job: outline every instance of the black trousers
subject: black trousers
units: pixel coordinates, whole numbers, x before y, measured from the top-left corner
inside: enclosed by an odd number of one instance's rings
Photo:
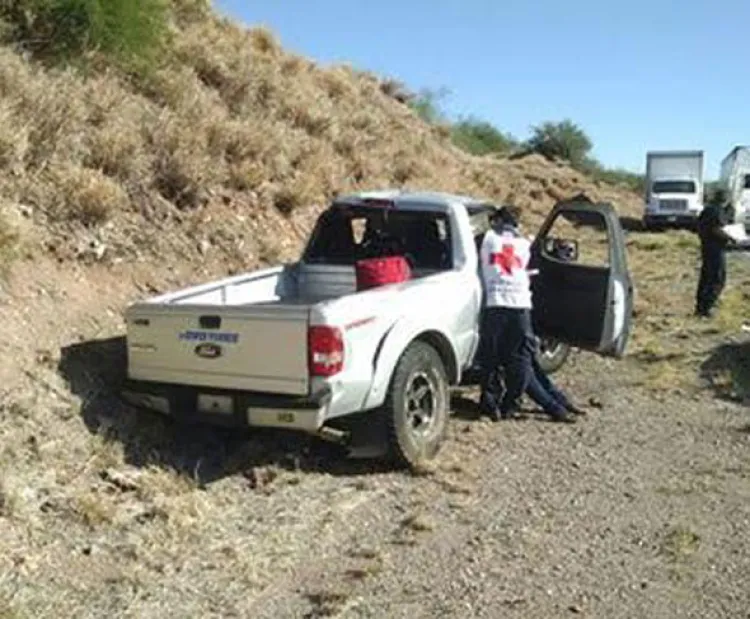
[[[722,292],[726,282],[726,262],[725,253],[722,248],[711,245],[704,245],[701,249],[701,256],[702,260],[698,285],[696,295],[696,314],[707,315],[716,303]]]
[[[482,318],[480,359],[481,367],[480,386],[481,390],[480,407],[483,412],[491,414],[498,412],[507,414],[517,409],[517,403],[528,387],[532,375],[533,335],[529,310],[498,307],[485,308]],[[504,390],[500,375],[501,367],[504,371]]]

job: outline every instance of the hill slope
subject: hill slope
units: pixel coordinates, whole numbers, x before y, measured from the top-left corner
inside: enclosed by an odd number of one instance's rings
[[[220,259],[240,268],[257,260],[292,253],[311,216],[336,192],[367,187],[404,186],[478,193],[496,199],[513,200],[537,213],[545,211],[555,199],[580,189],[596,189],[581,174],[536,158],[513,162],[474,158],[453,147],[444,128],[426,125],[408,107],[388,94],[390,82],[347,67],[320,68],[304,58],[284,52],[270,33],[261,29],[246,30],[207,11],[190,11],[175,19],[174,50],[163,66],[137,84],[111,68],[85,79],[74,70],[52,71],[31,64],[8,48],[0,51],[0,162],[6,171],[0,182],[6,230],[19,211],[34,223],[25,230],[26,246],[36,253],[42,247],[64,261],[82,255],[130,261],[139,257],[193,259],[197,247],[215,247]],[[593,192],[623,205],[631,196],[603,190]],[[260,239],[269,231],[281,242],[272,247]]]

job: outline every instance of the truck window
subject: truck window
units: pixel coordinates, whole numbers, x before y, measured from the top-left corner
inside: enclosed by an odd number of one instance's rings
[[[302,260],[309,263],[349,266],[361,259],[385,255],[405,255],[412,261],[414,269],[431,270],[447,270],[453,267],[451,228],[445,214],[420,211],[387,211],[371,207],[357,208],[346,208],[336,207],[324,212],[319,219]]]
[[[750,174],[748,174],[744,176],[743,189],[750,189]]]
[[[548,257],[562,261],[573,261],[584,266],[605,267],[609,264],[610,254],[609,239],[606,221],[600,212],[592,212],[562,211],[555,219],[543,240],[543,251]]]
[[[696,184],[692,181],[687,180],[685,181],[657,181],[652,184],[652,193],[660,194],[667,193],[695,193],[696,189]]]

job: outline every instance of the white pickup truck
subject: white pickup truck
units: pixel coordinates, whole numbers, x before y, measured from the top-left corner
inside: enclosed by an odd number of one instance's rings
[[[479,320],[483,297],[477,251],[494,205],[468,197],[437,193],[411,193],[392,190],[340,196],[320,216],[300,261],[181,290],[132,304],[126,309],[128,374],[122,394],[125,401],[181,419],[221,424],[293,429],[344,442],[355,441],[360,430],[374,440],[380,429],[389,453],[403,465],[414,466],[435,456],[444,438],[450,411],[449,387],[470,382],[479,340]],[[629,336],[632,307],[632,287],[626,259],[624,236],[615,210],[608,204],[562,203],[555,206],[534,240],[532,266],[538,273],[533,279],[535,329],[538,334],[586,350],[617,357],[622,356]],[[410,281],[357,292],[354,263],[366,253],[370,226],[378,226],[399,240],[412,266]],[[560,239],[551,236],[560,220],[576,230],[591,225],[604,239],[605,255],[600,265],[564,261],[554,252]]]

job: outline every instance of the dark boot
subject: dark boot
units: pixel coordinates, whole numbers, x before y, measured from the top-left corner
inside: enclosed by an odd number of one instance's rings
[[[588,415],[587,411],[571,403],[569,401],[565,407],[567,411],[575,415],[580,416],[586,416]]]
[[[556,422],[567,423],[576,423],[576,418],[573,414],[566,410],[558,411],[551,412],[546,412],[550,417],[552,421]]]

